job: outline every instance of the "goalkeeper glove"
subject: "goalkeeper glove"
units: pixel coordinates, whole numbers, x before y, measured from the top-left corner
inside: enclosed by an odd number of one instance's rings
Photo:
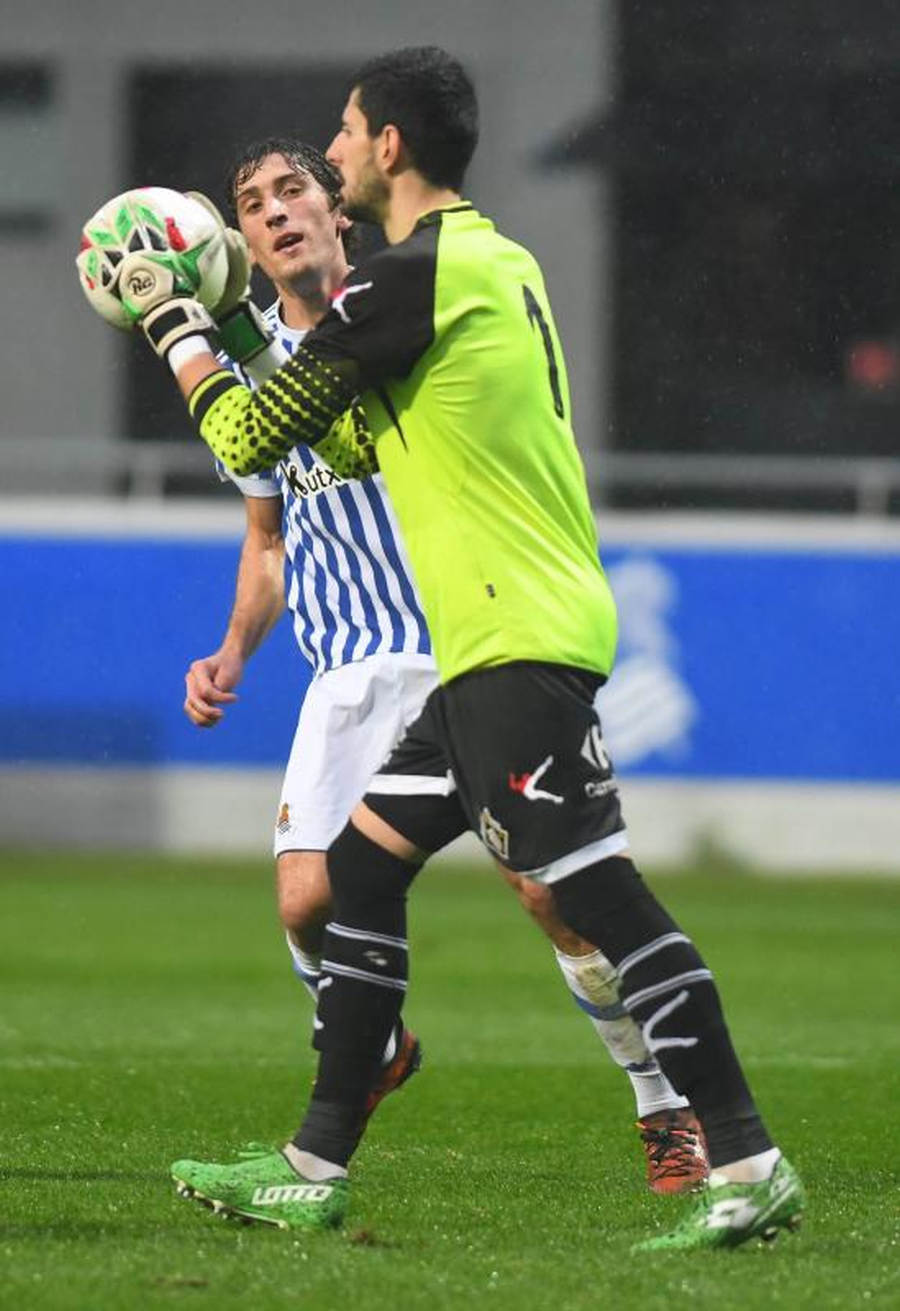
[[[122,261],[119,278],[119,296],[126,314],[133,323],[139,325],[157,355],[165,360],[176,343],[194,334],[207,334],[215,331],[215,323],[207,309],[197,300],[180,290],[177,272],[165,259],[137,252],[125,256]]]
[[[203,207],[171,189],[151,187],[128,191],[106,203],[85,225],[77,264],[82,287],[93,308],[107,321],[127,331],[139,324],[159,356],[166,357],[174,344],[186,336],[215,330],[207,307],[220,301],[229,271],[221,232]]]

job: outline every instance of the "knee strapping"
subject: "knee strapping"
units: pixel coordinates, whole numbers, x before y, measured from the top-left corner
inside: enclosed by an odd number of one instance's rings
[[[710,975],[694,945],[653,895],[630,860],[622,857],[612,857],[559,882],[554,888],[561,914],[587,939],[599,946],[616,967],[623,1001],[632,1013],[670,989],[674,990],[686,983],[709,979]]]

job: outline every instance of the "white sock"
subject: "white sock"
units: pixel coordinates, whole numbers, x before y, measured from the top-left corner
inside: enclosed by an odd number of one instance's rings
[[[645,1045],[640,1029],[621,1003],[616,969],[598,949],[586,956],[576,957],[570,956],[554,948],[557,961],[566,983],[580,1009],[584,1010],[615,1063],[626,1070],[634,1092],[638,1119],[662,1110],[679,1109],[688,1105],[688,1101],[676,1092]]]
[[[625,1067],[634,1092],[638,1119],[663,1111],[681,1109],[689,1105],[688,1100],[677,1093],[653,1058],[645,1066],[639,1067],[635,1066]]]
[[[348,1173],[347,1169],[309,1152],[297,1148],[293,1142],[288,1142],[282,1149],[282,1153],[292,1167],[302,1178],[311,1182],[322,1182],[337,1178],[347,1178]]]
[[[285,937],[292,959],[294,971],[316,1003],[318,999],[318,987],[321,976],[321,956],[305,952],[296,944],[287,931]],[[399,1029],[390,1033],[382,1059],[382,1066],[389,1066],[396,1056],[399,1044]]]
[[[714,1187],[732,1183],[758,1183],[770,1178],[782,1154],[776,1146],[761,1153],[740,1159],[723,1166],[717,1166],[709,1177],[709,1186]]]

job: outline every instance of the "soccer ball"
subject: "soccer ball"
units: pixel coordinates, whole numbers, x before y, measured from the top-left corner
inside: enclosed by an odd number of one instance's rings
[[[147,187],[127,191],[104,204],[84,226],[76,264],[82,289],[94,309],[108,322],[126,331],[134,327],[134,319],[124,309],[118,290],[122,260],[130,253],[144,252],[174,275],[174,292],[198,299],[210,311],[222,297],[228,276],[228,257],[222,223],[203,205],[177,191],[160,187]]]

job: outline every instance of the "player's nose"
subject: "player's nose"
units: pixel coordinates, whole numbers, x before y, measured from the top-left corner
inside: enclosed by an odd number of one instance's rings
[[[278,198],[272,197],[265,207],[265,222],[268,227],[274,227],[281,226],[286,220],[287,216],[286,209],[282,202]]]

